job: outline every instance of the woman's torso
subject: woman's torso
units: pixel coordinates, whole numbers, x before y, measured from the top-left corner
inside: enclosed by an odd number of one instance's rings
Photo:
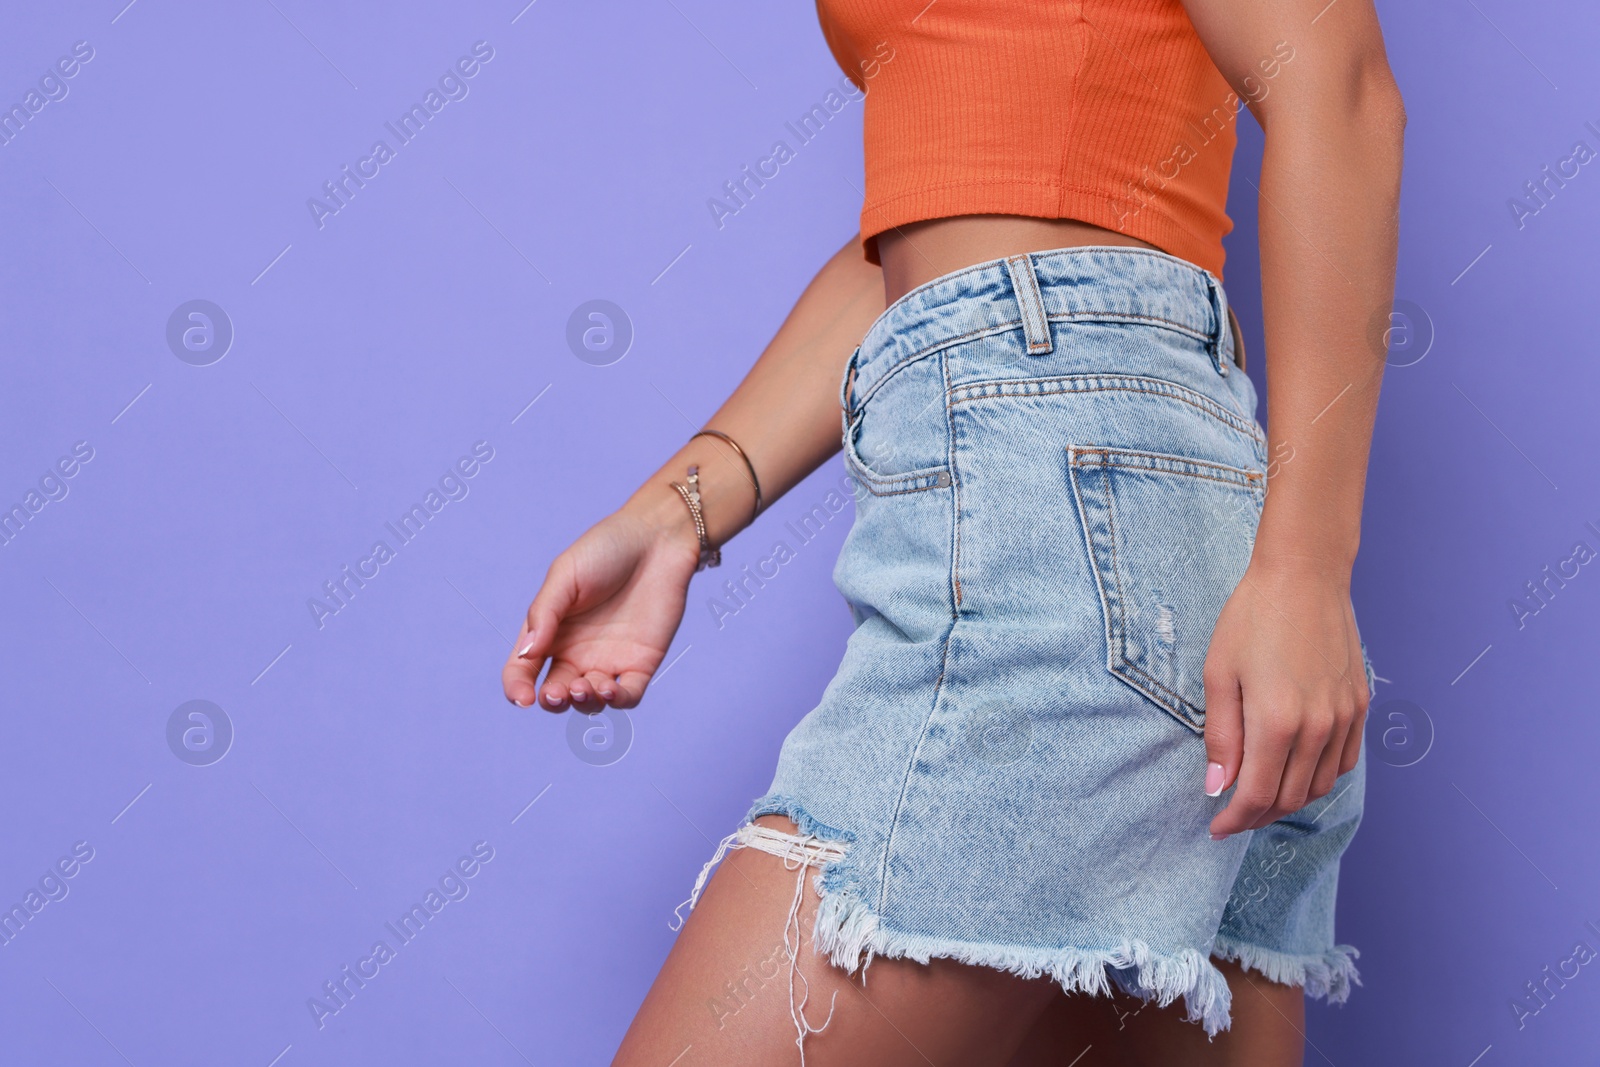
[[[996,214],[951,216],[910,223],[885,232],[877,238],[884,279],[886,303],[893,303],[906,293],[934,279],[975,264],[1020,253],[1090,245],[1124,245],[1156,249],[1149,242],[1074,219],[1048,219]]]
[[[1222,237],[1232,227],[1224,209],[1240,102],[1211,60],[1179,0],[935,0],[817,0],[818,19],[835,60],[865,96],[866,185],[860,227],[866,259],[882,263],[889,300],[927,281],[967,265],[1018,252],[1092,244],[1132,245],[1166,251],[1222,276]],[[1269,78],[1293,50],[1269,59]]]

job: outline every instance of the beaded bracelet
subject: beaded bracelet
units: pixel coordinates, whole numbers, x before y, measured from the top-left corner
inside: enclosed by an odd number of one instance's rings
[[[720,549],[711,546],[701,508],[698,481],[698,465],[689,465],[686,485],[676,482],[671,483],[684,500],[691,514],[699,543],[700,551],[696,571],[720,565]]]

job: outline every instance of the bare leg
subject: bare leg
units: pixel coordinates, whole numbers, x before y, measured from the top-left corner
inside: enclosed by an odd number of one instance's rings
[[[612,1067],[697,1067],[798,1064],[797,1032],[790,1008],[790,966],[783,939],[798,872],[773,855],[748,848],[731,850],[709,880],[622,1043]],[[810,933],[819,898],[811,882],[817,869],[807,867],[799,923],[801,939],[794,1000],[806,995],[804,1017],[816,1028],[832,1015],[824,1030],[804,1037],[805,1062],[811,1067],[1002,1067],[1060,987],[1047,980],[1025,980],[1004,972],[937,959],[928,964],[878,957],[863,974],[849,976],[812,952]],[[797,829],[786,817],[765,815],[755,822],[789,834]]]
[[[1302,988],[1272,983],[1230,961],[1214,961],[1227,978],[1232,995],[1232,1026],[1209,1043],[1201,1026],[1186,1020],[1181,1001],[1164,1007],[1144,1003],[1117,990],[1112,997],[1069,996],[1059,993],[1037,1020],[1008,1067],[1166,1067],[1302,1067],[1304,1046],[1304,994]]]

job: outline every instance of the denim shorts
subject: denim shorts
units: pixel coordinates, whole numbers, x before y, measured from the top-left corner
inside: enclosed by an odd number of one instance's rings
[[[689,904],[726,848],[755,846],[784,857],[802,880],[810,868],[820,897],[813,946],[851,973],[874,957],[954,960],[1057,981],[1067,992],[1124,992],[1165,1005],[1183,996],[1188,1017],[1213,1035],[1230,1023],[1230,990],[1213,959],[1232,959],[1270,979],[1339,1003],[1358,980],[1352,947],[1333,940],[1338,861],[1362,818],[1366,755],[1322,798],[1266,827],[1213,842],[1207,826],[1232,796],[1206,797],[1202,669],[1215,622],[1248,563],[1266,491],[1268,456],[1253,385],[1235,363],[1225,292],[1211,273],[1161,251],[1093,245],[985,261],[926,283],[888,306],[851,357],[841,388],[845,461],[857,487],[855,517],[833,575],[857,622],[836,676],[784,742],[772,784],[706,866]],[[764,833],[750,821],[768,813],[792,818],[800,835]]]

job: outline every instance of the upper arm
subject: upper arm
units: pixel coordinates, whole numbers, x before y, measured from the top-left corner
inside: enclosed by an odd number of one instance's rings
[[[1182,0],[1193,25],[1216,66],[1265,129],[1271,114],[1335,109],[1346,112],[1377,103],[1403,111],[1399,93],[1388,64],[1381,29],[1371,0]]]

